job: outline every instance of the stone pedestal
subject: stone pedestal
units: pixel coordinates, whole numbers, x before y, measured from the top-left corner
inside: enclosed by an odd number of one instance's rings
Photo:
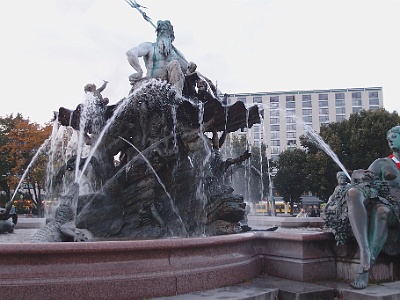
[[[345,246],[334,246],[334,254],[336,262],[337,276],[338,279],[349,280],[353,280],[357,275],[359,264],[359,251],[355,241],[351,241]],[[400,256],[388,256],[381,252],[376,262],[372,267],[369,276],[369,282],[379,282],[400,280]]]

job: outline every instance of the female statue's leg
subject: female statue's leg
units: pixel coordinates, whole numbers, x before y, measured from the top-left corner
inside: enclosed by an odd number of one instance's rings
[[[350,224],[352,228],[353,233],[357,241],[360,251],[360,270],[358,275],[355,281],[351,283],[352,287],[359,289],[365,288],[367,286],[370,266],[370,257],[371,257],[368,239],[368,215],[364,203],[365,197],[361,191],[355,188],[351,188],[347,193],[347,198],[348,212]]]
[[[389,208],[382,204],[377,204],[373,209],[371,213],[371,218],[369,236],[369,242],[371,253],[371,264],[375,263],[377,257],[381,251],[387,239],[388,233],[388,219],[390,212]]]

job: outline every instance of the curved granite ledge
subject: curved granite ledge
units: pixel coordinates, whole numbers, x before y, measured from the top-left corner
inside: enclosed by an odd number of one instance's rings
[[[334,260],[327,246],[333,238],[329,233],[318,232],[302,234],[294,233],[283,234],[278,232],[250,232],[243,234],[198,238],[134,241],[112,241],[81,243],[2,244],[0,244],[1,257],[0,284],[3,299],[84,299],[141,299],[182,294],[236,284],[264,273],[280,277],[304,281],[311,281],[317,279],[327,279],[336,277]]]

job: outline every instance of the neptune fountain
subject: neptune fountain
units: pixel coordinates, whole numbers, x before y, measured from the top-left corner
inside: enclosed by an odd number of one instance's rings
[[[174,32],[170,21],[158,21],[156,28],[157,41],[143,43],[127,52],[128,62],[137,72],[129,76],[131,88],[128,96],[114,105],[107,105],[109,101],[101,96],[107,82],[97,89],[94,84],[85,85],[87,101],[73,110],[61,107],[57,114],[57,123],[63,127],[72,127],[78,134],[75,153],[66,158],[66,163],[57,167],[47,188],[55,194],[70,193],[67,188],[77,182],[82,187],[77,201],[71,201],[75,217],[75,227],[90,232],[95,240],[118,239],[146,239],[228,234],[242,232],[239,222],[245,215],[245,204],[241,195],[236,194],[225,175],[226,171],[234,165],[243,162],[252,155],[247,151],[239,157],[223,159],[220,150],[228,134],[242,128],[249,128],[260,121],[258,106],[247,107],[241,101],[228,106],[212,82],[198,71],[195,63],[189,61],[173,46]],[[144,78],[138,58],[144,58],[147,74]],[[41,241],[44,234],[39,232],[34,240]]]
[[[57,198],[59,202],[52,220],[32,237],[32,242],[42,244],[3,246],[2,281],[7,282],[10,293],[23,292],[26,286],[38,298],[43,292],[72,297],[67,287],[93,293],[98,299],[109,298],[109,292],[118,293],[121,299],[132,299],[133,292],[138,299],[166,295],[173,295],[238,283],[265,273],[274,276],[302,281],[310,281],[341,278],[349,279],[346,270],[355,264],[352,259],[341,258],[331,249],[332,235],[326,232],[310,232],[299,238],[296,234],[252,233],[222,237],[211,237],[244,232],[248,227],[239,225],[246,212],[243,196],[235,194],[226,171],[251,157],[251,153],[246,151],[238,157],[224,159],[220,150],[230,133],[242,128],[250,128],[261,120],[257,106],[246,107],[242,101],[229,106],[210,79],[198,72],[196,63],[187,61],[181,52],[173,46],[174,32],[170,21],[158,21],[156,26],[142,11],[143,17],[153,25],[157,34],[156,43],[145,42],[127,51],[127,60],[136,72],[129,76],[131,88],[127,97],[112,105],[101,94],[106,87],[107,81],[99,88],[92,84],[85,85],[86,101],[74,109],[61,107],[55,115],[49,158],[47,190],[48,198]],[[387,183],[372,187],[370,172],[361,170],[353,173],[353,183],[337,189],[328,206],[330,213],[327,224],[332,226],[338,240],[352,228],[357,228],[355,235],[360,251],[359,269],[351,286],[360,290],[367,286],[371,267],[381,251],[393,255],[398,255],[398,205],[393,204],[398,199],[399,171],[394,167],[395,178],[388,179],[397,192],[394,196],[387,192]],[[398,160],[400,130],[390,131],[389,144]],[[373,203],[374,207],[371,225],[367,226],[369,207]],[[383,225],[376,221],[381,215],[390,217]],[[142,57],[146,67],[145,77],[139,61]],[[136,2],[125,0],[134,8],[141,10]],[[50,243],[46,242],[90,242],[86,243]],[[345,222],[344,226],[336,222],[339,218]],[[345,271],[339,273],[338,262]],[[393,167],[392,159],[384,161]],[[0,214],[8,216],[9,208]],[[53,271],[53,265],[57,265],[57,275]],[[155,287],[154,282],[165,282]],[[211,236],[205,240],[196,237]],[[38,277],[44,282],[38,286]],[[297,252],[304,248],[310,251]],[[13,261],[18,256],[18,265]],[[28,272],[23,268],[29,264]]]

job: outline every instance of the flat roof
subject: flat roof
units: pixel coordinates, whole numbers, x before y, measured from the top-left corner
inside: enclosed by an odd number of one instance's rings
[[[382,87],[364,87],[362,88],[350,88],[338,89],[316,90],[303,90],[281,91],[265,92],[243,93],[236,93],[228,94],[228,96],[235,97],[257,96],[261,96],[266,95],[267,96],[273,95],[294,94],[306,94],[319,93],[317,94],[324,93],[341,92],[362,91],[371,91],[382,90]]]

